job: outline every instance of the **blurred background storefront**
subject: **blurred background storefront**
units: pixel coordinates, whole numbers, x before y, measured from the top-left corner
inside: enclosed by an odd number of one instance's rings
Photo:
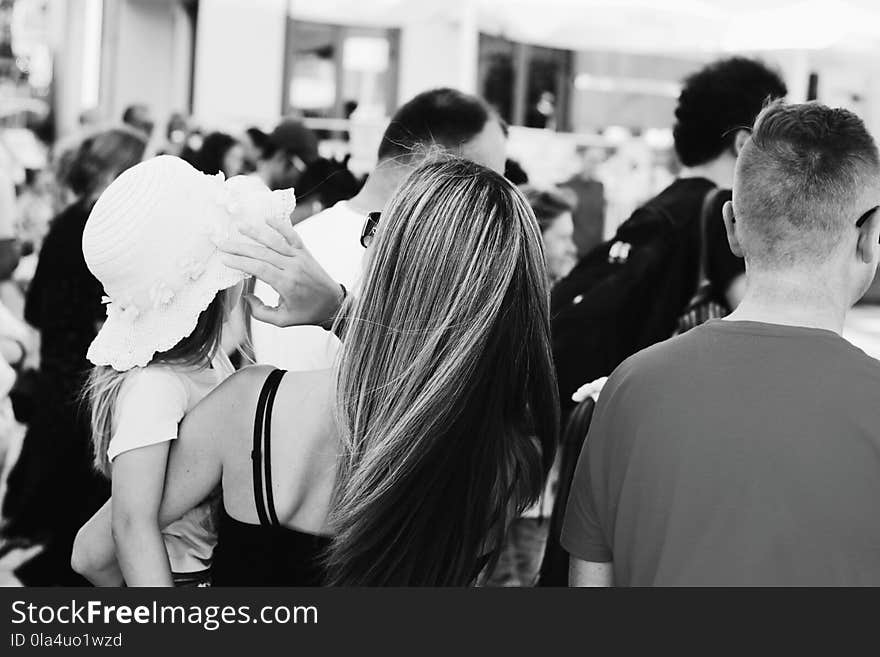
[[[272,127],[283,114],[299,114],[321,133],[326,151],[352,153],[352,168],[368,171],[384,124],[399,104],[424,89],[445,85],[484,95],[511,126],[511,155],[532,168],[527,173],[536,181],[562,180],[580,166],[577,147],[600,146],[615,155],[609,166],[617,174],[631,170],[652,190],[665,182],[675,169],[670,155],[672,114],[681,79],[704,62],[725,53],[758,54],[782,70],[794,100],[817,99],[859,111],[875,132],[880,131],[880,64],[875,54],[880,44],[880,8],[870,1],[829,2],[784,0],[536,0],[269,0],[1,0],[4,66],[20,69],[19,82],[11,88],[6,75],[0,95],[6,125],[19,121],[25,109],[51,114],[53,128],[60,138],[87,122],[117,120],[127,105],[147,102],[160,125],[175,112],[191,115],[200,125],[232,131],[252,125]],[[610,205],[607,231],[629,212],[635,200]]]
[[[183,0],[0,0],[0,64],[6,72],[0,91],[3,127],[30,125],[43,116],[58,138],[75,132],[84,124],[118,120],[126,106],[146,102],[157,120],[159,138],[164,136],[163,123],[174,113],[189,115],[201,127],[235,132],[252,125],[270,129],[282,115],[299,114],[322,138],[325,152],[352,154],[351,168],[363,173],[370,170],[381,131],[398,105],[422,90],[446,85],[485,96],[510,125],[510,151],[535,182],[563,180],[582,167],[585,148],[601,148],[608,203],[606,235],[643,199],[675,175],[670,128],[681,79],[704,62],[726,53],[758,55],[781,69],[794,100],[816,99],[856,110],[877,134],[880,130],[880,6],[869,0],[826,2],[815,0],[507,0]],[[26,141],[7,129],[7,139]],[[622,180],[627,184],[618,195],[614,186]]]
[[[147,104],[157,124],[153,136],[157,143],[170,138],[168,119],[177,116],[203,132],[219,129],[237,135],[250,126],[271,129],[283,115],[297,115],[318,132],[325,155],[351,155],[350,168],[360,175],[369,171],[387,120],[401,103],[429,87],[448,86],[483,95],[510,125],[509,151],[535,183],[556,183],[579,176],[598,180],[604,187],[604,214],[597,238],[608,237],[637,205],[667,184],[677,171],[670,129],[681,80],[708,60],[732,53],[759,56],[781,70],[794,101],[813,99],[854,110],[880,135],[880,6],[873,0],[533,0],[197,0],[0,0],[0,156],[19,184],[46,164],[48,148],[92,125],[118,122],[126,106]],[[868,298],[880,302],[880,282]]]
[[[637,132],[669,128],[680,79],[700,63],[723,52],[759,54],[782,69],[795,99],[814,97],[855,107],[876,129],[880,124],[876,47],[880,41],[880,9],[871,2],[836,2],[833,14],[823,2],[732,0],[611,1],[581,0],[343,0],[1,0],[12,58],[27,64],[37,86],[55,85],[52,96],[59,132],[72,131],[82,111],[97,109],[102,115],[115,116],[133,102],[150,102],[158,116],[186,110],[209,124],[271,122],[291,111],[322,120],[385,119],[401,101],[427,88],[446,85],[485,95],[512,126],[590,134],[616,126]]]
[[[371,170],[382,131],[398,106],[421,91],[445,85],[486,97],[510,126],[508,151],[534,183],[599,189],[594,240],[608,239],[637,206],[665,186],[678,171],[670,134],[681,80],[706,62],[728,54],[757,55],[781,70],[792,101],[815,100],[856,110],[876,136],[880,129],[880,5],[874,0],[437,0],[0,0],[0,167],[9,172],[19,194],[16,220],[0,211],[0,238],[13,234],[38,246],[53,214],[51,176],[42,182],[51,147],[57,152],[95,125],[119,122],[126,107],[143,103],[156,123],[152,135],[157,153],[176,133],[204,135],[217,129],[238,136],[251,126],[270,131],[284,115],[297,115],[319,135],[324,156],[351,155],[348,167],[359,176]],[[845,335],[869,353],[880,358],[880,276],[860,307],[850,314]],[[0,302],[21,316],[24,290],[38,258],[32,252],[17,269],[14,284],[0,285]]]

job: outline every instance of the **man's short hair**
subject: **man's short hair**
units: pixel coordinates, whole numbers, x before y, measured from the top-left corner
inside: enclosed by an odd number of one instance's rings
[[[137,103],[127,106],[123,112],[122,119],[123,123],[144,132],[149,137],[152,133],[154,127],[154,123],[148,106],[142,103]]]
[[[489,120],[496,117],[491,107],[483,99],[449,88],[439,88],[419,94],[399,108],[392,118],[383,136],[378,152],[379,161],[395,158],[406,159],[435,145],[453,150],[470,141],[482,131]]]
[[[767,269],[776,269],[825,261],[867,208],[862,208],[866,192],[880,180],[880,158],[876,144],[860,118],[848,110],[828,107],[815,102],[789,105],[779,100],[761,112],[738,160],[734,193],[734,208],[740,240],[748,262]]]
[[[123,111],[122,118],[123,123],[131,125],[130,124],[139,120],[140,118],[149,113],[149,111],[146,105],[138,103],[127,106]]]
[[[683,166],[696,166],[714,160],[726,150],[732,148],[737,130],[750,127],[763,106],[770,100],[784,97],[787,92],[786,85],[778,74],[759,61],[740,57],[734,57],[712,63],[687,78],[680,94],[675,112],[676,122],[673,129],[675,149]]]
[[[306,164],[313,162],[319,158],[319,144],[317,135],[299,119],[294,117],[289,117],[282,120],[274,130],[265,137],[263,152],[264,159],[270,159],[277,151],[289,156],[297,156]]]

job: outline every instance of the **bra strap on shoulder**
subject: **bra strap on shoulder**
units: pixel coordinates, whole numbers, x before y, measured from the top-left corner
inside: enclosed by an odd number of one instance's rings
[[[270,375],[271,383],[269,395],[266,401],[263,437],[263,453],[265,488],[265,504],[270,522],[273,526],[280,526],[275,510],[271,471],[271,429],[272,413],[275,397],[285,372],[284,370],[276,370]]]
[[[267,376],[260,393],[256,409],[254,425],[253,446],[251,454],[252,464],[252,474],[254,490],[254,501],[258,517],[261,525],[269,525],[270,523],[266,508],[263,485],[263,456],[262,451],[263,431],[268,400],[271,394],[274,400],[274,394],[284,372],[279,370],[274,370]],[[266,459],[268,472],[268,453]]]

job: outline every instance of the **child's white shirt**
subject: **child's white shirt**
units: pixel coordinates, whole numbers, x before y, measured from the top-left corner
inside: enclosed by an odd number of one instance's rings
[[[181,368],[165,365],[150,365],[130,373],[122,385],[114,410],[114,430],[108,448],[108,457],[111,462],[120,454],[136,449],[174,440],[178,437],[178,427],[185,415],[209,393],[235,370],[224,355],[214,359],[213,367],[199,370]],[[195,573],[209,568],[216,543],[216,525],[213,504],[208,500],[162,530],[163,537],[173,573]]]

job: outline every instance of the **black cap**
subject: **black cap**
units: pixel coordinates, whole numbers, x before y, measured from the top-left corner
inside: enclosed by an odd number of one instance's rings
[[[300,119],[286,118],[268,135],[268,140],[273,147],[290,155],[295,155],[308,164],[318,158],[318,140],[314,132],[305,126]]]

